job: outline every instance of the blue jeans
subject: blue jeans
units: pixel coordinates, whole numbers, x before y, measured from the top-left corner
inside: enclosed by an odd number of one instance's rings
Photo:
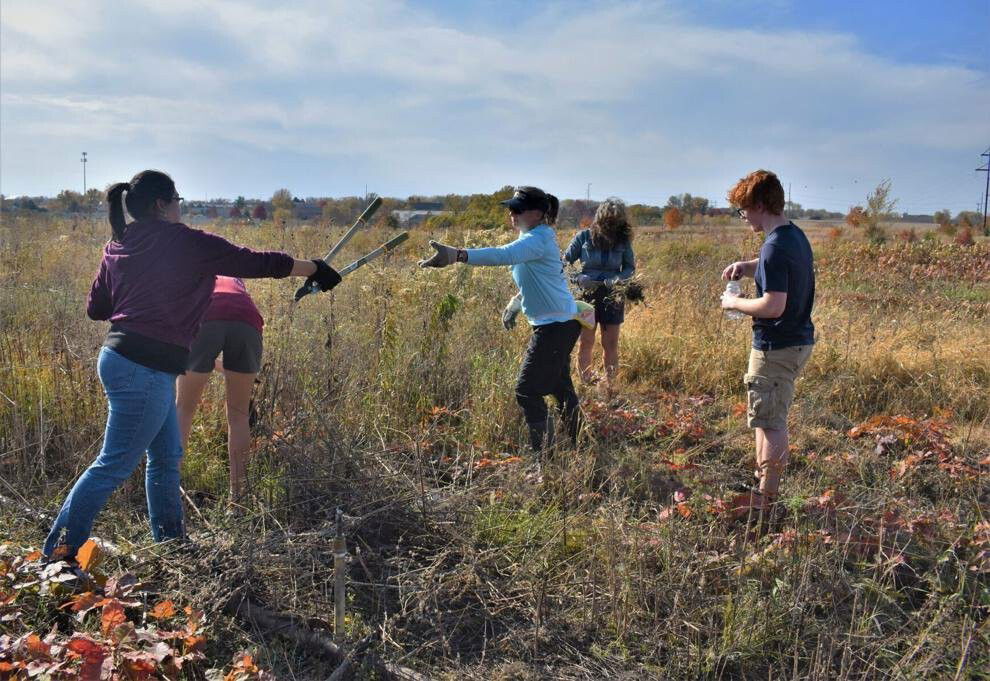
[[[111,349],[103,347],[98,358],[98,374],[108,399],[109,411],[103,446],[99,455],[73,486],[45,542],[44,553],[49,557],[58,546],[69,546],[69,558],[89,538],[94,520],[111,495],[136,469],[147,451],[146,492],[152,534],[155,541],[184,537],[183,511],[180,496],[180,468],[182,455],[175,403],[175,375],[151,369],[131,361]]]

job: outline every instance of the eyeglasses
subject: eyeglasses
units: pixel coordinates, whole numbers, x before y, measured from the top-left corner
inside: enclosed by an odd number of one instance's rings
[[[175,202],[180,202],[180,203],[184,201],[184,198],[180,196],[176,195],[172,197],[172,201]]]
[[[746,214],[747,216],[745,209],[735,209],[735,213],[738,218],[742,219],[746,219]]]

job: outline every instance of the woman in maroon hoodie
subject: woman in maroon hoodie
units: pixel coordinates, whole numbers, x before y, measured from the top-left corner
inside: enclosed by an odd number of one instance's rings
[[[98,373],[108,398],[109,412],[102,451],[73,486],[45,542],[44,552],[47,557],[71,560],[90,533],[95,518],[113,491],[128,478],[147,453],[146,492],[152,535],[156,542],[184,536],[183,512],[179,493],[179,475],[182,452],[175,402],[175,378],[186,370],[190,346],[211,299],[216,275],[250,278],[302,276],[325,292],[340,282],[340,276],[321,260],[297,260],[282,252],[259,252],[233,244],[218,236],[191,229],[180,222],[180,197],[170,176],[158,171],[145,170],[128,182],[112,185],[107,194],[112,238],[105,246],[100,267],[89,296],[87,314],[92,319],[112,322],[98,360]],[[126,223],[123,203],[135,221]]]

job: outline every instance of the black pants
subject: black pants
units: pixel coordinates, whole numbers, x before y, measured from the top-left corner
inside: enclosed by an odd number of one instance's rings
[[[516,387],[516,399],[524,411],[526,423],[532,428],[546,427],[549,413],[543,396],[553,395],[558,403],[558,407],[572,437],[576,438],[578,423],[578,399],[570,376],[570,355],[580,334],[580,323],[574,320],[533,327],[533,333],[523,361]]]

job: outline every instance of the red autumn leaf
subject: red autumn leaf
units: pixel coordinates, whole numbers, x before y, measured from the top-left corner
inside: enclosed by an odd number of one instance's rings
[[[677,512],[684,518],[689,518],[693,515],[693,511],[691,509],[687,504],[682,502],[676,505]]]
[[[731,414],[735,417],[741,417],[747,413],[747,406],[746,402],[738,402],[733,404],[731,408]]]
[[[24,557],[25,561],[29,562],[33,562],[39,560],[43,555],[41,551],[35,550],[28,554]]]
[[[176,611],[173,602],[169,600],[165,600],[158,603],[148,612],[148,616],[158,619],[166,619],[175,615]]]
[[[146,653],[140,652],[132,652],[123,654],[124,668],[130,678],[139,681],[149,679],[156,670],[156,661],[153,657]]]
[[[126,622],[123,603],[115,599],[110,599],[103,607],[101,619],[101,628],[104,635],[108,635],[113,630]]]
[[[76,634],[67,645],[68,650],[76,656],[82,658],[83,663],[79,671],[78,680],[83,681],[100,681],[103,662],[106,656],[106,651],[98,642],[84,635]]]
[[[82,616],[90,610],[103,604],[106,599],[92,592],[85,592],[75,596],[68,602],[59,607],[68,608]]]

